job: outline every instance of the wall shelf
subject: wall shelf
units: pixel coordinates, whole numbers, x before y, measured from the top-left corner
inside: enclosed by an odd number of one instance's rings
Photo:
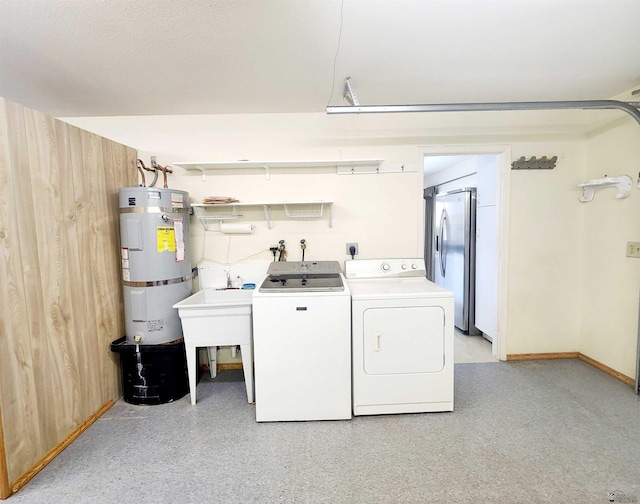
[[[597,190],[609,187],[615,187],[617,190],[616,198],[619,199],[628,197],[632,187],[632,181],[630,177],[626,175],[621,176],[611,177],[606,177],[599,179],[592,179],[577,186],[583,188],[583,195],[579,198],[581,202],[587,202],[592,201]]]
[[[237,203],[213,204],[192,204],[194,215],[199,219],[205,230],[219,230],[220,223],[226,220],[240,219],[244,216],[240,213],[242,208],[253,207],[262,207],[264,212],[265,218],[269,229],[272,229],[271,213],[272,207],[283,207],[285,214],[288,218],[322,218],[326,211],[328,215],[329,223],[329,227],[332,227],[332,210],[333,202],[324,200],[315,200],[311,201],[289,201]]]
[[[270,178],[270,168],[314,168],[329,167],[336,168],[336,171],[343,170],[354,171],[366,167],[370,169],[379,171],[383,159],[360,159],[356,160],[323,160],[301,161],[252,161],[246,160],[230,162],[175,162],[171,165],[188,170],[200,171],[202,175],[202,180],[206,182],[206,172],[210,170],[251,169],[263,169],[267,180]]]

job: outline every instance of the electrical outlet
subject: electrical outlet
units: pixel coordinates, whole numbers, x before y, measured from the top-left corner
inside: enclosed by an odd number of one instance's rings
[[[347,243],[346,246],[346,254],[350,256],[353,255],[357,255],[358,253],[358,243]],[[354,247],[355,250],[354,254],[352,254],[351,249],[351,247]]]
[[[627,245],[627,254],[626,252],[627,257],[629,257],[640,258],[640,242],[628,242]]]

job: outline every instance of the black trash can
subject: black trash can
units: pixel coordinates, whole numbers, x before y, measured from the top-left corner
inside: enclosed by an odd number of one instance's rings
[[[120,354],[124,402],[141,405],[154,405],[166,403],[182,398],[189,390],[185,348],[183,339],[167,343],[151,345],[137,345],[126,342],[126,336],[111,343],[111,350]]]

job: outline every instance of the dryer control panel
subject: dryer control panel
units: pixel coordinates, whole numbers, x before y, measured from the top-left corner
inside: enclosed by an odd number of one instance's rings
[[[392,259],[362,259],[345,261],[345,274],[346,278],[390,278],[413,277],[426,277],[426,271],[425,263],[423,258],[394,258]]]

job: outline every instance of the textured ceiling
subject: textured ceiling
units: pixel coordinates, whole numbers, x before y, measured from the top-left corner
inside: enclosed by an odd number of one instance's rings
[[[361,105],[390,104],[606,99],[640,84],[640,0],[247,0],[0,0],[0,95],[56,116],[224,113],[323,112],[327,105],[347,105],[342,96],[344,78],[350,75]]]

